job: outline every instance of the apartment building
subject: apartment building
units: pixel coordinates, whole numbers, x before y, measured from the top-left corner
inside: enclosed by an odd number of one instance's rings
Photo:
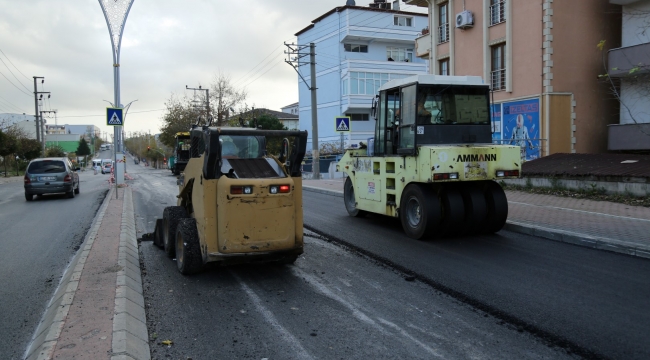
[[[601,0],[405,0],[407,4],[428,8],[430,32],[416,39],[416,55],[431,62],[429,73],[443,75],[480,75],[493,91],[493,138],[495,142],[525,144],[527,160],[554,153],[598,153],[607,151],[608,125],[618,122],[619,106],[611,95],[609,86],[597,76],[605,72],[606,54],[597,47],[603,39],[608,47],[618,47],[620,43],[620,6]]]
[[[417,74],[427,74],[428,60],[416,57],[414,51],[414,40],[428,24],[427,15],[423,12],[404,11],[419,8],[395,1],[375,0],[367,6],[356,6],[355,1],[348,0],[345,6],[337,7],[318,17],[309,25],[295,34],[299,45],[315,44],[316,63],[317,109],[319,142],[340,144],[341,135],[336,132],[335,117],[350,116],[350,133],[345,141],[347,146],[354,145],[373,136],[375,124],[371,114],[372,101],[380,86],[390,80]],[[305,82],[309,84],[311,80],[309,66],[301,66],[300,71],[302,78],[298,76],[299,90],[299,108],[300,130],[308,130],[311,138],[312,130],[311,93]],[[309,61],[309,55],[301,60]],[[310,137],[308,147],[312,149]]]
[[[650,102],[648,98],[650,94],[650,31],[650,0],[610,0],[611,4],[622,5],[622,28],[621,47],[609,50],[608,55],[608,69],[609,78],[603,79],[612,81],[615,90],[618,90],[617,96],[621,104],[619,124],[609,125],[608,130],[608,149],[614,151],[646,152],[650,150]]]

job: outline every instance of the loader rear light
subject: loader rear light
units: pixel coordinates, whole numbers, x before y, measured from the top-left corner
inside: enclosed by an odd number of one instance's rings
[[[271,194],[285,193],[289,193],[290,191],[290,186],[288,185],[272,185],[269,190]]]
[[[231,194],[252,194],[252,186],[231,186]]]
[[[497,177],[518,177],[519,175],[519,170],[506,170],[504,171],[497,171],[496,174]]]
[[[458,173],[436,173],[438,174],[434,174],[434,180],[453,180],[458,179]]]

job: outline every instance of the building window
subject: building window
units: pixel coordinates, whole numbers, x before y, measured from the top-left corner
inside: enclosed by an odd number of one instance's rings
[[[413,48],[403,48],[391,47],[387,47],[387,61],[395,61],[412,62],[413,58]]]
[[[439,20],[438,33],[438,43],[444,43],[449,41],[449,33],[448,10],[448,2],[443,4],[439,5],[438,20]]]
[[[394,25],[399,26],[406,26],[411,27],[412,25],[412,19],[411,17],[399,16],[395,16],[394,19]]]
[[[490,25],[495,25],[500,23],[505,22],[505,6],[506,0],[491,0],[490,11]]]
[[[448,59],[439,60],[439,74],[442,75],[446,76],[449,75],[449,59],[447,58]]]
[[[380,86],[384,84],[390,80],[399,79],[409,76],[404,74],[375,73],[367,72],[349,72],[349,78],[343,79],[342,84],[343,89],[342,90],[343,95],[376,95]]]
[[[368,51],[368,46],[366,45],[352,44],[344,44],[344,48],[346,52],[352,52],[363,53],[367,53]]]
[[[369,121],[369,114],[346,114],[346,116],[349,116],[351,121]]]
[[[505,43],[500,43],[502,44],[495,45],[491,47],[491,84],[493,90],[505,90],[506,79],[505,66]]]

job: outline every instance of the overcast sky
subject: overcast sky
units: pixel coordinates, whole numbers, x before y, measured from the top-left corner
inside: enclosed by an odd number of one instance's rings
[[[345,0],[247,0],[135,0],[127,19],[121,48],[121,102],[125,104],[137,99],[129,109],[125,131],[159,132],[165,101],[172,95],[193,95],[184,87],[207,87],[218,72],[229,75],[235,86],[248,90],[248,104],[277,110],[281,107],[298,101],[298,79],[294,70],[284,62],[284,42],[296,42],[294,34],[310,24],[312,20],[337,6],[345,5]],[[58,109],[58,124],[93,124],[113,134],[105,124],[106,100],[113,102],[113,74],[111,46],[107,25],[97,0],[0,0],[0,99],[0,113],[34,113],[33,76],[45,76],[45,82],[38,91],[51,91],[51,99],[45,103],[45,110]],[[402,10],[422,12],[418,8],[401,4]],[[356,6],[365,6],[373,0],[360,0]],[[54,124],[53,117],[47,124]]]

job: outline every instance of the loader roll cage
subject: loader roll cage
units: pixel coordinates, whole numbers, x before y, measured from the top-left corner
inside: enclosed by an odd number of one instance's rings
[[[381,90],[373,107],[374,115],[376,121],[374,151],[374,156],[416,155],[418,145],[492,143],[489,91],[488,85],[424,84],[415,82]]]
[[[203,170],[203,178],[208,179],[219,179],[223,174],[230,177],[235,170],[241,177],[276,177],[281,176],[302,177],[301,164],[306,152],[307,131],[266,130],[247,128],[221,128],[204,126],[200,128],[196,126],[190,131],[191,143],[190,153],[192,158],[197,158],[204,155]],[[275,168],[276,163],[274,157],[283,166]],[[273,169],[272,173],[269,168]]]

